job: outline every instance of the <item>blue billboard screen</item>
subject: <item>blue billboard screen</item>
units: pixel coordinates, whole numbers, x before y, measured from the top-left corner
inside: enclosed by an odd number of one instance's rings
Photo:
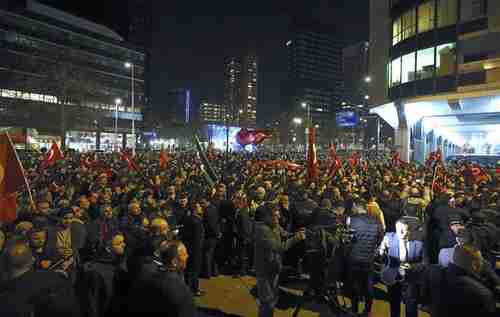
[[[229,136],[229,148],[233,151],[242,150],[236,140],[236,136],[239,131],[242,128],[231,126],[227,128],[225,125],[219,125],[211,124],[207,126],[208,130],[208,138],[213,144],[216,149],[222,150],[226,150],[226,141]]]
[[[346,111],[342,112],[338,112],[336,115],[336,123],[338,127],[355,127],[358,123],[358,116],[356,112],[352,111]]]

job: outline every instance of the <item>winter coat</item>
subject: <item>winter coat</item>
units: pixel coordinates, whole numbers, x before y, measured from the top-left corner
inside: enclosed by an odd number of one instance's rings
[[[366,215],[356,215],[351,218],[350,226],[355,232],[355,237],[352,246],[351,252],[349,257],[352,262],[371,264],[374,262],[377,248],[382,240],[383,232],[381,223],[373,217]]]

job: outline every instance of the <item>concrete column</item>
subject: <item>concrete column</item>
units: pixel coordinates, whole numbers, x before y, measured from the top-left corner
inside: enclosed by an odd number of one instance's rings
[[[396,101],[395,104],[398,114],[398,120],[399,122],[398,127],[395,131],[395,143],[397,150],[400,154],[400,158],[404,161],[410,161],[410,133],[408,125],[404,111],[404,104],[400,101]]]
[[[100,150],[100,143],[101,131],[97,131],[96,134],[96,150]]]
[[[127,147],[127,137],[126,133],[123,133],[122,136],[122,149],[126,149]]]

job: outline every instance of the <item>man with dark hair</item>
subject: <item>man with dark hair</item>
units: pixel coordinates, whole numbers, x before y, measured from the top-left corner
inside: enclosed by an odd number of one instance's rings
[[[218,242],[222,235],[220,224],[220,217],[218,209],[212,204],[208,195],[206,195],[201,198],[200,202],[201,206],[204,210],[204,214],[203,221],[206,235],[205,238],[205,244],[203,254],[204,258],[203,263],[202,275],[207,278],[214,276],[218,276],[218,271],[217,264],[215,260],[215,253]]]
[[[30,246],[23,242],[17,242],[7,250],[5,255],[6,265],[10,268],[9,281],[0,287],[0,316],[25,316],[29,313],[36,317],[41,316],[77,316],[79,313],[79,305],[70,282],[62,275],[58,273],[50,271],[34,271],[33,266],[34,260]]]
[[[191,291],[184,282],[182,276],[187,264],[188,256],[187,250],[183,243],[179,241],[169,241],[161,245],[159,253],[159,257],[163,264],[163,269],[159,271],[146,274],[140,277],[133,285],[129,293],[129,299],[124,308],[124,312],[140,314],[165,314],[165,316],[182,317],[192,317],[197,316],[196,308],[193,299]]]
[[[186,282],[195,296],[200,296],[204,293],[199,288],[199,275],[200,275],[203,257],[203,248],[205,237],[205,230],[203,224],[203,209],[199,203],[194,203],[192,215],[186,217],[183,227],[180,232],[180,236],[188,251],[190,256],[186,273]]]
[[[418,312],[416,288],[411,273],[415,266],[423,261],[423,242],[415,240],[409,240],[410,234],[410,223],[403,217],[396,222],[396,233],[386,233],[380,248],[380,254],[388,256],[389,265],[382,270],[381,276],[384,283],[388,286],[388,290],[390,305],[391,317],[400,317],[401,301],[403,298],[403,289],[405,296],[404,300],[406,307],[406,316],[411,317],[416,317]]]
[[[272,316],[278,299],[278,283],[279,277],[282,267],[282,261],[281,257],[284,252],[298,242],[305,239],[305,231],[298,231],[293,237],[283,242],[281,239],[289,235],[279,226],[280,211],[278,206],[274,204],[267,204],[266,209],[267,213],[263,213],[264,220],[260,223],[256,224],[255,233],[255,265],[257,281],[257,286],[259,306],[259,317],[263,317]]]

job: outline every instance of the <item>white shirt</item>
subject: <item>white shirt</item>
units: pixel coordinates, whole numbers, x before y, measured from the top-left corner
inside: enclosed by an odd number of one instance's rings
[[[409,242],[404,240],[399,240],[399,253],[400,261],[403,262],[407,262],[408,260]]]

